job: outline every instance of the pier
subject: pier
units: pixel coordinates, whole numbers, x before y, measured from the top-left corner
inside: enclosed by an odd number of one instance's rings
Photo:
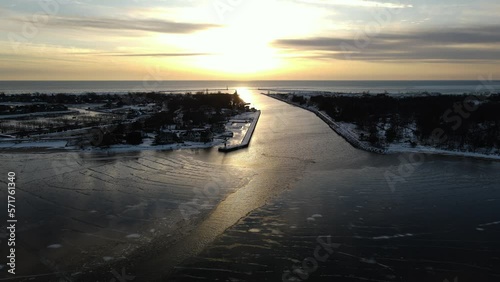
[[[261,111],[259,110],[255,112],[256,114],[251,123],[251,124],[246,133],[240,144],[221,147],[217,149],[221,152],[229,152],[237,150],[248,147],[251,139],[253,135],[255,129],[261,113]]]

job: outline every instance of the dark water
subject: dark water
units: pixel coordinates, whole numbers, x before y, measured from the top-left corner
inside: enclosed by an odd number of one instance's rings
[[[169,281],[201,281],[207,280],[233,281],[445,281],[499,281],[500,273],[499,207],[500,193],[498,186],[500,182],[499,164],[467,160],[451,160],[438,157],[427,157],[426,161],[418,170],[393,192],[388,187],[383,175],[392,163],[391,156],[386,160],[375,157],[361,158],[343,165],[333,162],[336,157],[332,155],[330,161],[317,161],[293,189],[269,204],[253,212],[229,229],[199,255],[188,260],[178,268]],[[328,243],[333,247],[330,253],[321,248],[319,254],[324,257],[324,261],[315,258],[315,251],[322,246],[319,242]]]
[[[267,88],[289,90],[322,91],[357,93],[368,91],[372,93],[381,93],[385,91],[392,93],[411,93],[424,91],[446,93],[482,92],[486,91],[495,92],[500,91],[500,81],[489,81],[487,77],[469,81],[154,81],[35,81],[0,81],[0,91],[7,94],[30,93],[85,93],[89,92],[104,93],[126,93],[131,92],[188,90],[193,91],[209,89],[219,89],[223,90],[227,88],[233,89],[243,87],[254,89],[259,88]]]
[[[436,156],[420,156],[421,163],[405,176],[405,182],[390,188],[384,175],[387,171],[397,173],[401,162],[399,156],[381,156],[353,150],[312,115],[307,125],[307,133],[297,139],[291,150],[282,152],[278,158],[309,157],[313,162],[293,188],[270,203],[254,211],[227,230],[213,243],[197,256],[185,261],[167,281],[202,281],[207,280],[232,281],[447,281],[500,281],[500,251],[500,210],[498,204],[500,197],[500,163],[495,162]],[[321,256],[327,255],[324,261],[307,259],[315,258],[315,250],[328,240],[333,252],[320,252]],[[285,110],[295,113],[294,107]],[[407,160],[411,156],[401,155]]]
[[[500,251],[500,189],[500,162],[426,155],[420,165],[405,173],[405,179],[391,190],[384,176],[387,171],[397,173],[401,161],[398,155],[377,155],[354,149],[313,114],[251,91],[242,92],[243,98],[263,111],[249,149],[223,155],[215,150],[160,152],[142,152],[112,155],[105,153],[94,154],[50,153],[2,154],[0,169],[4,175],[11,169],[19,174],[19,255],[24,259],[18,270],[21,275],[33,276],[34,281],[72,281],[112,281],[115,277],[112,270],[119,272],[123,269],[138,281],[280,281],[285,277],[290,281],[453,281],[499,281]],[[318,246],[324,246],[326,241],[331,250],[322,261],[311,261]],[[106,270],[81,277],[79,272],[97,268]],[[0,199],[6,199],[6,191],[1,189]],[[6,234],[0,234],[3,247]],[[2,268],[0,278],[8,277]],[[3,212],[0,221],[5,223]]]

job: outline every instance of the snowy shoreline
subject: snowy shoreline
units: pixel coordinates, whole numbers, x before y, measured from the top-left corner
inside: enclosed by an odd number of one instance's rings
[[[330,117],[326,113],[322,112],[315,108],[294,103],[291,101],[282,98],[275,94],[267,94],[261,93],[267,96],[314,113],[327,124],[328,124],[330,128],[354,147],[366,151],[381,154],[405,154],[405,153],[437,155],[460,157],[489,160],[500,161],[500,155],[495,155],[469,152],[453,151],[425,146],[418,146],[412,147],[404,143],[394,144],[389,145],[387,148],[383,149],[374,147],[365,142],[360,141],[357,135],[350,128],[352,124],[340,122],[336,122]]]

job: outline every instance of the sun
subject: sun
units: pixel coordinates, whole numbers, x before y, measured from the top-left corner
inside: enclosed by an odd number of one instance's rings
[[[208,71],[214,71],[229,74],[249,74],[276,69],[281,66],[281,61],[279,51],[272,47],[272,38],[260,32],[255,26],[247,24],[239,24],[235,26],[228,26],[221,30],[214,32],[204,34],[197,37],[198,43],[203,42],[202,49],[207,55],[191,59],[196,68],[202,69]]]
[[[279,68],[280,64],[279,57],[274,50],[266,46],[263,46],[255,42],[240,42],[236,43],[226,42],[220,45],[222,46],[218,49],[219,53],[201,58],[198,58],[196,63],[200,69],[212,70],[229,74],[250,74],[262,71],[267,71]]]
[[[198,19],[215,24],[218,27],[194,33],[188,36],[176,35],[160,35],[159,45],[163,49],[173,46],[181,53],[202,54],[202,56],[182,57],[182,61],[175,58],[170,58],[170,68],[180,66],[184,69],[207,74],[241,77],[263,77],[281,72],[289,67],[290,60],[287,53],[274,44],[278,38],[291,38],[311,35],[325,24],[321,21],[324,11],[314,9],[312,13],[304,13],[304,4],[281,1],[255,0],[242,3],[227,13],[225,20],[204,18],[203,14],[183,14],[182,18],[190,20]]]

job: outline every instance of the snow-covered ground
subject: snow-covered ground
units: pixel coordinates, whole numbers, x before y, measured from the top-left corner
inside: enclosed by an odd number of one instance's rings
[[[10,149],[14,150],[19,149],[66,149],[69,147],[66,147],[67,142],[65,141],[49,141],[47,142],[0,142],[0,149]]]

